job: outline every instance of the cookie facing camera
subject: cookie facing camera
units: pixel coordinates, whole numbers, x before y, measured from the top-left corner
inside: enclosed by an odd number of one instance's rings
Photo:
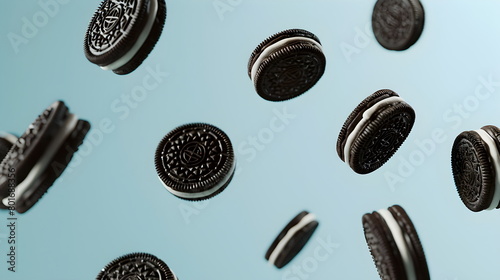
[[[159,178],[167,190],[174,195],[182,199],[196,201],[210,198],[222,192],[230,182],[235,171],[236,163],[233,148],[229,137],[221,130],[213,125],[202,123],[193,123],[178,127],[170,132],[160,141],[155,154],[155,166]]]
[[[487,125],[478,130],[468,131],[464,131],[457,136],[452,147],[451,162],[454,181],[460,198],[466,207],[472,211],[477,212],[499,208],[500,200],[500,129],[493,125]]]

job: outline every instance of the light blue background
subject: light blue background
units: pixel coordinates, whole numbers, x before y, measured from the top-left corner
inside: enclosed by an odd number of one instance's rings
[[[500,83],[486,90],[480,79],[500,81],[500,22],[498,1],[423,0],[426,16],[424,32],[416,45],[403,53],[384,50],[372,37],[369,24],[374,1],[358,0],[315,1],[221,0],[169,0],[165,29],[154,50],[139,69],[125,77],[104,71],[87,61],[83,53],[83,39],[88,23],[100,1],[68,1],[20,45],[14,47],[8,38],[14,33],[22,37],[23,17],[30,21],[44,10],[38,1],[4,1],[0,9],[0,129],[21,134],[42,110],[58,99],[64,100],[73,112],[93,123],[92,132],[69,168],[34,208],[18,217],[18,264],[16,273],[7,272],[6,212],[0,212],[0,279],[34,279],[47,280],[94,279],[104,265],[118,256],[137,251],[152,253],[164,260],[181,279],[300,279],[291,269],[299,266],[307,279],[379,279],[364,239],[361,223],[362,214],[398,203],[407,210],[418,230],[427,258],[433,280],[493,279],[497,277],[500,246],[498,239],[500,211],[473,213],[466,209],[456,193],[451,173],[450,152],[454,137],[464,130],[472,130],[488,124],[500,125],[499,101]],[[173,128],[189,122],[206,122],[216,125],[229,135],[235,148],[239,169],[225,192],[204,203],[191,203],[180,200],[167,192],[157,178],[153,161],[154,152],[160,139]],[[346,117],[362,99],[381,88],[390,88],[400,94],[417,111],[417,120],[409,137],[392,159],[376,172],[363,176],[356,174],[338,158],[335,148],[337,136]],[[265,101],[255,93],[246,68],[250,53],[266,37],[287,28],[303,28],[315,33],[321,40],[327,60],[327,69],[321,80],[307,93],[293,100],[277,103]],[[264,255],[271,242],[289,220],[304,208],[318,215],[320,226],[304,250],[284,269],[279,270],[265,263]],[[139,90],[145,80],[156,85],[125,114],[121,98]],[[270,124],[283,110],[294,116],[270,137]],[[249,144],[249,136],[268,140],[259,151]],[[442,133],[425,154],[420,146],[435,134]],[[325,251],[319,239],[334,242],[337,248]],[[146,78],[157,68],[169,77]],[[214,5],[223,3],[228,10],[219,13]],[[112,127],[112,131],[100,128],[101,121]],[[391,184],[388,178],[397,175],[400,181]],[[453,112],[460,105],[466,113]],[[481,100],[474,95],[478,86]]]

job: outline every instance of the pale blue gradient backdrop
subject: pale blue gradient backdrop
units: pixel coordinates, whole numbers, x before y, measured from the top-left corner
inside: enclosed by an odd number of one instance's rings
[[[64,100],[73,112],[92,123],[93,129],[85,144],[68,169],[36,206],[24,215],[18,215],[18,272],[7,272],[6,213],[0,211],[0,280],[36,279],[45,280],[93,279],[102,267],[117,256],[136,251],[150,252],[162,259],[183,279],[379,279],[362,234],[361,215],[397,203],[405,208],[415,223],[426,253],[432,280],[493,279],[498,275],[500,210],[473,214],[460,202],[453,183],[450,164],[450,149],[456,135],[464,130],[477,129],[486,124],[500,125],[500,50],[500,1],[423,1],[426,17],[424,32],[416,45],[404,52],[386,51],[373,39],[370,27],[371,11],[375,1],[361,0],[314,1],[222,0],[167,0],[167,21],[161,38],[143,65],[130,75],[120,76],[104,71],[87,61],[83,53],[83,39],[88,23],[100,1],[67,1],[44,20],[39,1],[3,1],[0,10],[0,97],[0,129],[21,134],[42,110],[57,99]],[[161,138],[174,127],[191,122],[206,122],[216,125],[229,135],[236,150],[239,171],[224,192],[205,203],[194,204],[180,200],[167,192],[157,178],[153,162],[154,151]],[[381,88],[389,88],[399,93],[417,111],[417,120],[410,136],[393,158],[376,172],[363,176],[354,173],[337,156],[335,146],[338,133],[346,117],[362,99]],[[268,36],[287,28],[303,28],[315,33],[321,40],[327,60],[326,72],[320,81],[306,94],[290,101],[274,103],[263,100],[255,92],[247,74],[247,61],[253,49]],[[314,212],[320,221],[318,230],[303,251],[285,269],[279,270],[265,263],[264,255],[269,245],[289,219],[304,209]],[[41,27],[23,36],[24,17],[32,23],[34,14]],[[260,135],[259,150],[250,144],[250,139]],[[128,106],[126,100],[133,93],[143,93]],[[19,45],[12,44],[9,39],[16,35],[24,38]],[[143,82],[155,84],[144,91]],[[214,3],[226,11],[217,13]],[[299,275],[293,267],[300,267],[303,274]],[[334,245],[324,249],[327,240]],[[495,82],[484,87],[484,80]],[[398,179],[392,185],[387,178]]]

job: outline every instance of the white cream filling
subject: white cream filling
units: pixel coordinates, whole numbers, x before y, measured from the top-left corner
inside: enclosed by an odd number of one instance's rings
[[[149,4],[148,17],[147,21],[143,30],[136,41],[131,49],[126,53],[122,57],[110,64],[105,66],[100,66],[104,70],[113,70],[117,69],[121,67],[127,63],[136,55],[138,51],[142,46],[148,37],[155,21],[158,8],[157,0],[151,0]]]
[[[485,131],[481,129],[475,130],[480,136],[487,145],[489,149],[490,153],[490,157],[493,162],[495,173],[495,186],[493,198],[491,204],[487,210],[492,210],[496,208],[500,202],[500,155],[495,143],[494,139]]]
[[[364,112],[363,113],[362,118],[356,125],[354,129],[348,136],[346,142],[344,146],[344,161],[349,165],[350,155],[350,149],[352,144],[356,138],[359,134],[361,130],[371,117],[379,108],[388,104],[403,101],[401,97],[393,96],[382,100],[376,103]]]
[[[377,211],[383,218],[388,226],[394,239],[403,261],[404,266],[407,277],[407,280],[416,280],[416,276],[414,264],[407,244],[404,237],[404,234],[391,212],[386,209],[382,209]]]
[[[11,143],[14,144],[16,143],[18,138],[15,136],[6,132],[0,131],[0,137],[5,139]],[[1,158],[0,160],[1,162]]]
[[[315,215],[311,213],[309,213],[303,217],[297,224],[289,229],[283,238],[279,241],[277,245],[271,254],[268,260],[270,264],[274,265],[277,258],[283,249],[293,236],[299,231],[307,225],[312,222],[316,219]]]
[[[177,191],[166,185],[160,177],[159,178],[162,183],[169,192],[179,197],[189,199],[194,199],[201,198],[207,196],[208,196],[214,193],[227,183],[227,182],[232,175],[235,169],[236,164],[236,160],[233,160],[233,163],[228,173],[225,178],[218,183],[217,185],[210,189],[202,192],[194,193],[186,193]]]
[[[28,196],[32,194],[36,189],[37,181],[42,174],[46,171],[53,158],[59,149],[64,143],[76,126],[78,119],[76,115],[70,114],[63,127],[53,138],[53,139],[45,150],[43,154],[38,161],[33,167],[28,174],[24,180],[16,186],[15,191],[15,199],[17,200],[24,195]],[[2,200],[2,203],[6,206],[8,206],[9,196]]]
[[[252,81],[255,81],[255,75],[259,67],[263,60],[270,56],[270,55],[284,46],[290,42],[295,41],[299,42],[302,41],[306,41],[311,43],[317,47],[321,50],[322,50],[322,46],[316,41],[312,39],[305,37],[293,37],[285,39],[284,39],[277,42],[265,48],[260,54],[255,62],[252,66],[251,71],[251,77]]]

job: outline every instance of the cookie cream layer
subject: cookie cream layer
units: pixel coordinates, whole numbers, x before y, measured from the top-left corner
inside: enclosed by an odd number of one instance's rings
[[[395,219],[391,212],[386,209],[382,209],[377,211],[383,218],[388,226],[395,241],[398,250],[402,258],[407,278],[407,280],[417,280],[414,264],[408,247],[411,245],[406,243],[408,239],[404,237],[404,233]]]
[[[16,143],[18,138],[15,136],[11,134],[1,131],[0,133],[0,137],[3,138],[8,141],[12,144],[15,144]]]
[[[233,163],[227,175],[217,184],[212,188],[208,190],[202,192],[192,193],[188,193],[177,191],[173,189],[164,183],[162,179],[158,176],[158,177],[166,189],[171,193],[179,197],[189,199],[196,199],[206,197],[211,195],[214,193],[226,184],[231,177],[234,172],[236,164],[236,160],[233,160]]]
[[[149,4],[147,17],[148,18],[143,30],[140,34],[137,40],[134,44],[132,48],[120,58],[110,64],[105,66],[100,66],[104,70],[115,70],[123,66],[131,60],[137,53],[144,43],[148,37],[152,29],[156,16],[158,9],[158,0],[150,0]]]
[[[480,130],[475,130],[479,135],[483,141],[487,144],[490,156],[493,162],[495,173],[495,186],[493,198],[491,203],[487,210],[491,210],[496,208],[500,202],[500,155],[494,140],[485,130],[479,129]]]
[[[297,224],[289,229],[285,235],[278,243],[273,251],[270,255],[268,260],[270,264],[274,265],[277,258],[279,256],[283,249],[290,240],[295,234],[306,226],[310,223],[316,220],[315,214],[309,213],[303,217]]]
[[[265,48],[259,55],[257,59],[252,66],[251,71],[251,80],[255,82],[255,76],[258,69],[261,64],[264,60],[270,56],[275,52],[287,45],[293,42],[308,42],[312,44],[322,50],[322,46],[316,41],[312,39],[306,37],[302,37],[298,36],[299,37],[293,37],[281,40]]]
[[[359,134],[360,134],[361,130],[370,119],[373,114],[380,108],[389,104],[404,101],[403,99],[397,96],[393,96],[379,101],[363,112],[362,118],[356,125],[354,129],[347,137],[346,142],[344,146],[344,161],[349,165],[350,155],[350,151],[352,144]]]
[[[17,200],[23,197],[28,197],[36,190],[39,183],[40,176],[42,176],[48,169],[54,156],[63,145],[65,141],[75,128],[78,121],[77,115],[70,114],[62,128],[52,139],[49,144],[40,158],[30,171],[24,180],[16,186],[15,191],[15,196],[16,200]],[[1,201],[6,207],[8,204],[8,196]]]

